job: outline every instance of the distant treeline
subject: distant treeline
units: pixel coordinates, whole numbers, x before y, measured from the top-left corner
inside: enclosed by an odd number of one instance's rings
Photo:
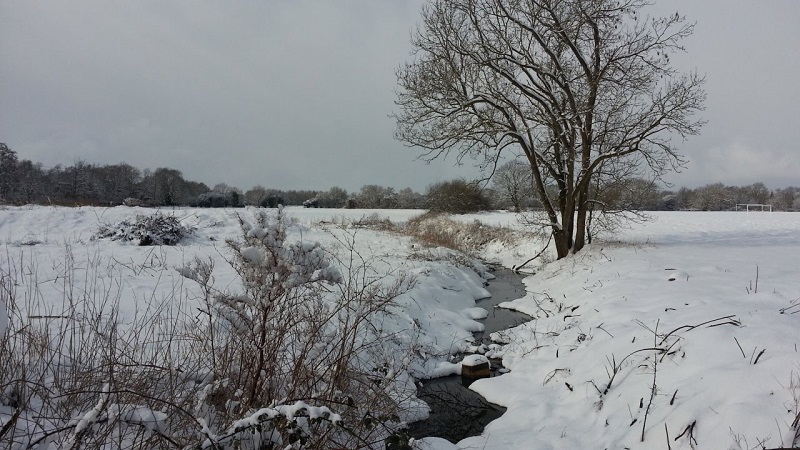
[[[622,206],[631,206],[625,209],[654,210],[687,210],[718,211],[735,210],[737,205],[746,204],[753,204],[772,205],[773,210],[782,211],[800,211],[800,187],[788,187],[771,190],[762,183],[758,182],[750,185],[742,186],[729,186],[722,183],[714,183],[691,189],[683,187],[676,190],[645,189],[644,194],[638,197],[624,192],[619,195]]]
[[[298,205],[325,207],[395,208],[425,208],[425,197],[407,188],[399,191],[374,185],[363,186],[359,193],[350,194],[342,188],[334,187],[326,191],[269,189],[262,186],[255,186],[245,192],[222,183],[211,187],[203,183],[184,179],[182,171],[170,168],[146,169],[142,170],[125,163],[106,165],[99,165],[78,161],[69,166],[57,166],[45,169],[41,163],[18,159],[17,153],[5,144],[0,143],[0,202],[10,204],[99,205],[122,205],[225,207],[251,205],[268,207]]]
[[[489,187],[480,188],[475,184],[460,180],[445,181],[428,186],[425,193],[418,193],[409,188],[399,190],[375,185],[363,185],[358,192],[349,193],[341,187],[333,187],[326,191],[270,189],[257,185],[244,192],[223,183],[210,187],[203,183],[184,179],[181,171],[171,168],[139,169],[127,164],[97,165],[79,161],[70,166],[57,166],[46,169],[39,163],[18,159],[16,152],[0,142],[0,203],[11,204],[101,205],[232,207],[250,205],[268,207],[300,205],[309,207],[384,209],[428,209],[456,212],[466,212],[490,209],[536,209],[539,202],[525,186],[527,182],[524,178],[496,177]],[[594,191],[597,209],[625,210],[733,210],[737,204],[771,204],[774,210],[800,211],[800,187],[771,190],[761,183],[738,187],[716,183],[692,189],[665,190],[653,182],[634,178],[609,183]]]

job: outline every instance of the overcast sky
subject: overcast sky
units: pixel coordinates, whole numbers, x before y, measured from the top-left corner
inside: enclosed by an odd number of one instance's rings
[[[415,159],[419,152],[394,140],[395,69],[410,56],[409,36],[418,21],[422,0],[355,0],[141,1],[43,1],[1,0],[0,5],[0,139],[24,158],[50,166],[81,161],[100,164],[126,162],[141,169],[167,167],[181,170],[185,178],[213,185],[222,182],[248,190],[252,185],[289,189],[327,189],[335,184],[352,191],[367,183],[421,191],[431,182],[477,174],[448,160],[427,165]],[[691,162],[685,173],[669,178],[678,185],[695,186],[713,182],[741,185],[763,180],[770,188],[800,184],[800,47],[798,40],[800,0],[658,0],[658,7],[666,12],[679,11],[698,23],[695,34],[686,44],[688,53],[675,63],[706,74],[708,99],[704,116],[709,122],[700,136],[679,145]]]

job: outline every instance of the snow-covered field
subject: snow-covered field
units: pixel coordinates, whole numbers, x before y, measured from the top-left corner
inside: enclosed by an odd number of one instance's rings
[[[234,270],[235,255],[225,240],[243,241],[243,233],[239,219],[255,224],[256,209],[165,209],[157,213],[173,217],[194,231],[174,246],[138,246],[138,242],[96,238],[101,227],[119,231],[122,221],[155,214],[155,210],[129,207],[103,208],[11,207],[0,209],[0,240],[5,255],[0,260],[0,302],[12,303],[11,326],[6,326],[6,313],[0,314],[0,328],[22,336],[28,323],[52,328],[47,348],[57,347],[64,325],[85,319],[106,328],[111,320],[118,322],[112,329],[132,332],[134,342],[158,352],[157,342],[175,340],[175,330],[149,337],[150,332],[178,319],[186,326],[201,322],[207,308],[202,286],[186,278],[198,261],[211,261],[214,267],[210,284],[215,290],[239,296],[242,291],[241,273]],[[332,304],[341,289],[356,295],[392,296],[392,306],[382,308],[352,332],[357,353],[356,362],[363,374],[376,371],[385,363],[386,394],[402,407],[399,418],[409,422],[427,416],[427,406],[415,397],[414,379],[457,373],[461,366],[450,362],[450,355],[470,349],[473,332],[484,328],[476,319],[487,314],[475,307],[475,300],[489,296],[479,272],[489,276],[480,261],[467,259],[447,249],[425,249],[406,236],[357,226],[352,223],[387,218],[399,224],[423,211],[379,211],[337,210],[312,210],[286,207],[285,213],[296,222],[288,228],[287,242],[318,243],[341,277],[341,284],[319,292],[331,308],[330,339],[337,339],[335,326],[357,327],[352,316],[362,304]],[[0,382],[0,422],[12,422],[17,395],[13,389],[17,375],[6,372]],[[84,414],[96,418],[101,416],[81,408],[40,427],[39,436],[62,427],[69,436],[76,420]],[[196,430],[202,443],[205,435],[225,432],[225,428],[208,431],[206,425]],[[258,248],[248,247],[241,256],[258,259]],[[168,429],[168,418],[157,423],[158,429]],[[380,339],[384,350],[373,350],[375,339]],[[14,352],[0,350],[0,358],[8,359]],[[90,331],[93,336],[105,336],[104,330]],[[197,383],[207,383],[205,375],[198,374]],[[99,391],[102,385],[96,385],[89,394]],[[200,398],[195,409],[204,407]],[[466,267],[455,262],[472,262]],[[177,432],[186,438],[185,428]],[[139,407],[127,403],[123,408]]]
[[[800,404],[800,215],[791,213],[723,213],[677,212],[652,214],[654,220],[625,230],[618,237],[624,244],[598,244],[574,258],[552,263],[525,280],[529,295],[507,305],[538,318],[508,334],[504,363],[512,372],[501,377],[477,381],[471,386],[491,401],[508,407],[507,414],[487,427],[483,436],[463,440],[457,448],[517,449],[616,448],[676,449],[685,448],[757,449],[798,446],[797,420]],[[496,223],[507,220],[505,215],[487,214],[482,220]]]
[[[470,386],[489,400],[507,407],[507,414],[487,427],[484,434],[453,445],[433,438],[414,444],[419,449],[614,449],[631,448],[662,449],[702,448],[747,449],[795,446],[800,397],[800,213],[654,213],[652,221],[632,226],[568,259],[547,264],[525,280],[529,295],[506,305],[537,317],[534,321],[496,337],[510,343],[504,348],[503,363],[512,371],[498,378],[479,380]],[[0,210],[0,239],[4,252],[0,270],[17,280],[17,292],[36,298],[34,314],[58,314],[68,294],[119,292],[121,321],[136,314],[146,301],[187,293],[197,288],[180,276],[178,269],[196,257],[215,261],[214,285],[220,289],[235,288],[238,277],[226,261],[232,256],[224,241],[241,236],[237,215],[247,218],[252,210],[166,209],[196,231],[175,247],[140,247],[133,243],[92,239],[99,226],[153,211],[127,207],[107,208],[10,207]],[[371,215],[376,211],[286,209],[299,223],[291,229],[292,237],[319,243],[346,264],[346,242],[352,241],[373,278],[391,280],[406,272],[418,280],[414,288],[398,298],[399,311],[386,326],[415,336],[419,359],[408,367],[413,376],[422,377],[452,372],[458,368],[443,362],[449,352],[469,347],[470,332],[480,328],[473,301],[487,294],[473,269],[454,264],[446,251],[438,258],[403,235],[337,224]],[[528,242],[491,244],[483,257],[510,265],[526,260],[537,247]],[[515,214],[499,212],[457,217],[461,220],[518,227]],[[378,215],[403,223],[419,211],[378,211]],[[420,417],[424,412],[418,409],[406,418]]]
[[[226,239],[241,240],[239,217],[251,222],[258,209],[206,209],[180,208],[159,210],[160,215],[173,215],[194,232],[175,246],[140,246],[135,242],[95,238],[101,225],[113,225],[140,215],[153,215],[157,210],[142,208],[75,208],[26,206],[0,209],[0,240],[5,254],[0,263],[0,270],[27,285],[16,291],[35,300],[38,310],[29,313],[59,315],[67,297],[75,296],[91,297],[110,290],[119,296],[122,321],[133,316],[150,300],[169,299],[176,296],[195,298],[197,287],[180,275],[180,269],[197,258],[214,261],[214,286],[223,291],[237,289],[238,276],[229,263],[233,256],[226,243]],[[400,298],[404,313],[396,316],[396,331],[416,333],[417,344],[434,356],[467,349],[472,332],[482,329],[482,325],[474,320],[474,301],[489,295],[483,287],[483,279],[474,270],[456,266],[449,259],[450,251],[431,252],[415,245],[409,237],[352,226],[353,222],[377,217],[401,224],[425,211],[415,210],[358,210],[286,208],[286,213],[297,222],[290,232],[290,239],[319,243],[337,259],[341,270],[356,269],[358,265],[368,267],[366,277],[390,283],[402,273],[415,277],[416,287]],[[423,367],[414,365],[412,372],[416,377],[427,377],[456,368],[436,369],[438,360],[432,359]],[[350,255],[347,247],[351,241],[358,254]],[[477,268],[486,272],[476,259]],[[353,255],[358,261],[346,260]]]

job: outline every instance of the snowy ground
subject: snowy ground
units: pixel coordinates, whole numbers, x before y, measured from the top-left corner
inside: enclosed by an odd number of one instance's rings
[[[5,254],[0,261],[0,273],[14,294],[15,308],[22,311],[21,320],[58,319],[77,304],[92,302],[108,305],[107,298],[118,299],[120,325],[124,327],[157,305],[179,305],[187,311],[194,311],[203,297],[199,285],[181,276],[182,268],[197,258],[214,263],[213,287],[221,291],[238,291],[242,282],[229,263],[233,256],[226,239],[241,240],[240,218],[252,222],[256,209],[162,209],[160,214],[176,216],[183,225],[195,230],[175,246],[140,246],[135,242],[95,238],[99,229],[156,212],[145,208],[74,208],[28,207],[5,207],[0,212],[0,243]],[[486,316],[486,312],[475,307],[475,300],[489,296],[480,274],[490,277],[478,260],[467,267],[454,263],[455,253],[446,249],[434,250],[424,249],[405,236],[352,225],[363,220],[389,219],[396,224],[404,222],[423,211],[398,210],[380,211],[287,208],[285,212],[297,222],[289,231],[289,240],[319,242],[345,277],[356,272],[360,282],[390,285],[400,279],[413,280],[413,287],[395,300],[396,308],[380,320],[383,334],[394,337],[386,345],[386,353],[397,355],[397,364],[417,379],[458,373],[459,366],[449,362],[451,354],[467,350],[471,345],[473,332],[483,330],[483,325],[474,319]],[[410,421],[427,416],[427,406],[421,401],[408,401],[415,393],[414,380],[400,373],[396,379],[396,397],[410,409],[401,418]],[[10,408],[0,406],[0,422],[11,412]],[[6,315],[0,313],[0,331],[6,328]]]
[[[177,270],[195,258],[213,259],[215,267],[215,287],[223,290],[234,286],[238,278],[227,262],[233,256],[225,243],[226,239],[241,239],[238,216],[251,221],[255,210],[245,209],[162,209],[159,213],[177,216],[182,224],[195,231],[175,246],[140,247],[136,243],[95,238],[100,225],[112,225],[137,216],[154,214],[153,209],[120,207],[109,208],[9,207],[0,211],[0,242],[5,253],[0,266],[3,272],[10,272],[37,291],[28,295],[40,300],[37,304],[43,308],[58,309],[69,292],[65,292],[65,277],[73,283],[71,290],[78,290],[85,296],[105,291],[120,281],[122,317],[133,315],[150,298],[163,299],[194,287]],[[346,246],[351,240],[358,252],[356,264],[368,264],[370,277],[391,281],[402,271],[416,277],[416,287],[401,299],[405,308],[404,322],[395,325],[401,330],[414,324],[422,329],[421,341],[434,355],[464,349],[473,332],[483,327],[475,321],[474,300],[490,295],[482,286],[483,281],[475,271],[457,266],[449,261],[449,251],[431,252],[426,250],[421,257],[416,257],[423,249],[404,236],[352,226],[353,222],[378,217],[400,224],[424,211],[416,210],[357,210],[286,208],[287,214],[298,222],[290,232],[290,238],[319,243],[344,265],[349,264]],[[416,368],[418,376],[432,376],[431,368]],[[438,261],[425,260],[433,257],[442,259]]]
[[[792,425],[800,411],[800,265],[800,213],[654,213],[654,220],[622,231],[615,242],[596,243],[574,257],[550,263],[525,280],[529,295],[506,305],[534,316],[537,320],[496,337],[509,342],[502,357],[509,373],[472,384],[486,399],[507,407],[509,412],[486,428],[484,434],[454,445],[430,438],[416,444],[419,449],[552,449],[693,448],[753,449],[793,446],[797,427]],[[240,236],[236,214],[251,214],[249,210],[167,209],[197,231],[176,247],[139,247],[132,243],[92,239],[99,226],[153,211],[136,208],[97,208],[11,207],[0,210],[0,241],[5,252],[0,269],[18,279],[17,291],[39,315],[45,310],[57,314],[71,288],[87,296],[119,291],[122,317],[132,316],[150,299],[165,298],[194,288],[175,270],[196,256],[215,260],[215,285],[222,289],[236,284],[236,275],[225,262],[231,256],[223,241]],[[334,253],[343,251],[342,241],[352,238],[374,277],[391,279],[402,271],[417,277],[417,286],[399,300],[404,313],[396,315],[396,330],[414,332],[431,361],[411,366],[414,376],[432,376],[457,370],[442,362],[450,351],[467,348],[471,331],[481,328],[473,301],[487,294],[478,275],[451,262],[444,251],[441,259],[418,258],[419,247],[407,237],[362,228],[340,227],[336,223],[372,215],[373,211],[287,209],[298,221],[292,236],[317,241]],[[536,245],[526,242],[511,245],[491,244],[483,257],[511,266],[531,257]],[[514,213],[485,213],[457,219],[518,227]],[[419,211],[380,211],[379,215],[401,223]]]
[[[482,436],[462,440],[457,448],[503,449],[626,448],[666,449],[697,448],[754,449],[797,446],[797,418],[800,411],[800,313],[800,215],[791,213],[722,213],[680,212],[654,214],[654,220],[622,232],[620,244],[598,244],[576,257],[552,263],[525,280],[529,295],[506,305],[538,318],[508,333],[504,364],[512,371],[504,376],[475,382],[471,387],[490,400],[509,408],[505,415],[488,426]],[[481,218],[488,223],[508,220],[505,215],[488,214]],[[453,448],[447,443],[431,443],[420,448]]]

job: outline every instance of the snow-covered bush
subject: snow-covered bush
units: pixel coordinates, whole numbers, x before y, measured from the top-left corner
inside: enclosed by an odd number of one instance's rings
[[[218,384],[208,391],[218,407],[203,409],[204,418],[210,429],[235,428],[233,421],[263,407],[288,399],[327,406],[338,413],[335,429],[312,429],[320,423],[310,420],[299,424],[300,428],[279,430],[272,424],[259,429],[260,437],[280,435],[282,440],[302,439],[304,448],[383,448],[384,441],[400,427],[400,403],[404,400],[393,386],[403,360],[395,355],[386,355],[382,341],[388,338],[381,330],[380,321],[386,319],[387,309],[394,299],[412,287],[414,280],[402,276],[387,286],[365,277],[369,265],[365,261],[345,267],[349,277],[342,276],[331,254],[316,243],[288,240],[287,231],[293,225],[279,208],[273,215],[260,211],[251,223],[240,218],[244,239],[227,242],[234,254],[232,265],[241,278],[243,289],[238,292],[217,292],[210,285],[212,265],[199,259],[180,270],[183,275],[199,283],[205,293],[204,325],[198,328],[198,338],[214,355],[211,371]],[[353,251],[352,242],[342,242]]]
[[[182,225],[177,217],[157,213],[149,216],[138,215],[132,220],[124,220],[112,225],[101,225],[95,237],[99,239],[134,241],[142,246],[165,245],[176,245],[185,236],[193,231]]]
[[[136,207],[141,206],[145,203],[143,201],[137,198],[129,197],[128,197],[123,200],[123,205],[125,206],[132,207]]]

